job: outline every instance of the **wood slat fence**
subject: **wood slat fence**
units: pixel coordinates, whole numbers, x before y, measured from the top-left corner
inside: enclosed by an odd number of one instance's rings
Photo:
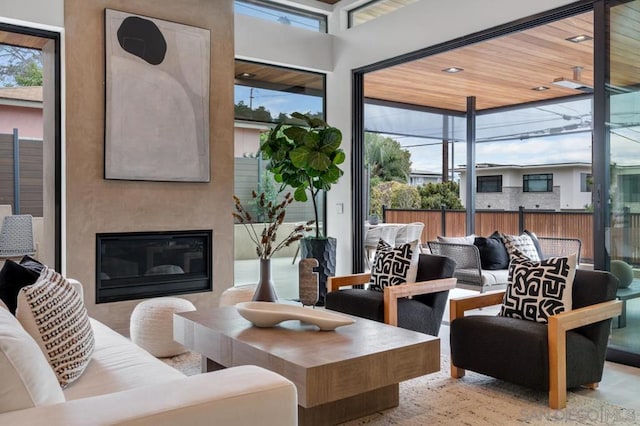
[[[534,232],[537,236],[575,238],[580,239],[582,243],[581,257],[583,262],[593,262],[593,216],[591,212],[546,212],[521,210],[519,211],[482,211],[476,212],[476,223],[475,234],[481,236],[488,236],[496,230],[503,233],[517,235],[524,229]],[[448,236],[464,236],[466,232],[466,219],[464,211],[444,210],[416,210],[386,209],[382,213],[384,222],[395,223],[424,222],[425,226],[422,235],[422,242],[433,240],[439,235]],[[627,232],[628,236],[626,241],[621,236],[620,240],[628,247],[640,247],[640,215],[629,215],[630,228],[639,232]],[[631,251],[631,263],[640,264],[640,248]],[[612,255],[615,256],[616,251],[612,249]],[[621,244],[617,252],[622,250]]]

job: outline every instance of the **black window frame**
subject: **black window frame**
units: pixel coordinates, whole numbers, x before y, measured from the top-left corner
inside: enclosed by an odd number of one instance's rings
[[[272,10],[299,16],[305,18],[317,20],[319,23],[319,27],[318,31],[306,28],[302,28],[312,31],[323,33],[328,33],[328,24],[326,15],[282,4],[276,3],[266,0],[234,0],[234,7],[237,2],[248,4],[252,4]]]
[[[585,193],[590,193],[592,192],[593,182],[593,175],[590,173],[580,173],[580,192]]]
[[[476,176],[477,181],[476,190],[477,193],[502,193],[503,181],[503,175],[488,175],[484,176]],[[484,186],[487,184],[491,184],[495,181],[497,184],[497,190],[485,190]]]
[[[553,192],[553,173],[540,173],[536,174],[527,174],[523,175],[523,192],[535,193],[538,192]],[[542,180],[546,180],[546,190],[532,190],[529,186],[529,181],[540,181]],[[541,177],[537,178],[532,179],[532,177]]]

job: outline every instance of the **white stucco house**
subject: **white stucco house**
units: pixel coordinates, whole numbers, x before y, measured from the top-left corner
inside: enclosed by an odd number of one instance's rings
[[[583,210],[591,204],[591,192],[592,172],[590,163],[562,163],[538,165],[508,165],[481,163],[476,166],[476,209],[511,210],[516,210],[521,206],[527,209],[554,210]],[[456,172],[460,174],[460,197],[464,205],[466,198],[466,168],[457,168]]]

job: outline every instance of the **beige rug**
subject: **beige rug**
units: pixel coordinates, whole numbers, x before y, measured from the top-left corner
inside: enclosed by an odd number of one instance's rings
[[[538,392],[516,385],[471,372],[462,379],[452,379],[448,373],[448,358],[442,357],[440,372],[407,381],[400,384],[400,406],[346,423],[350,426],[361,425],[404,425],[408,426],[439,425],[470,425],[474,426],[535,425],[563,424],[568,425],[640,425],[640,413],[585,396],[569,393],[567,408],[562,410],[552,410],[547,407],[547,392]],[[200,355],[193,353],[187,353],[164,361],[188,375],[198,374],[200,370]]]

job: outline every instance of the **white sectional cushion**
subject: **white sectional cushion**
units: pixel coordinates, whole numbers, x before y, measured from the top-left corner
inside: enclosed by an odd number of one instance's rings
[[[92,361],[78,380],[65,388],[64,393],[67,400],[73,400],[91,396],[106,394],[134,388],[141,386],[158,384],[185,377],[182,373],[150,355],[148,352],[134,344],[128,339],[91,317],[90,322],[94,333],[95,343]]]
[[[88,315],[82,299],[77,290],[61,275],[52,269],[45,267],[34,284],[23,287],[18,294],[18,305],[16,316],[25,329],[39,345],[57,377],[60,384],[63,388],[78,378],[89,363],[93,351],[94,339]]]
[[[1,308],[0,313],[0,413],[43,405],[53,404],[66,401],[57,379],[42,352],[35,341],[23,328],[16,318],[7,309]]]

